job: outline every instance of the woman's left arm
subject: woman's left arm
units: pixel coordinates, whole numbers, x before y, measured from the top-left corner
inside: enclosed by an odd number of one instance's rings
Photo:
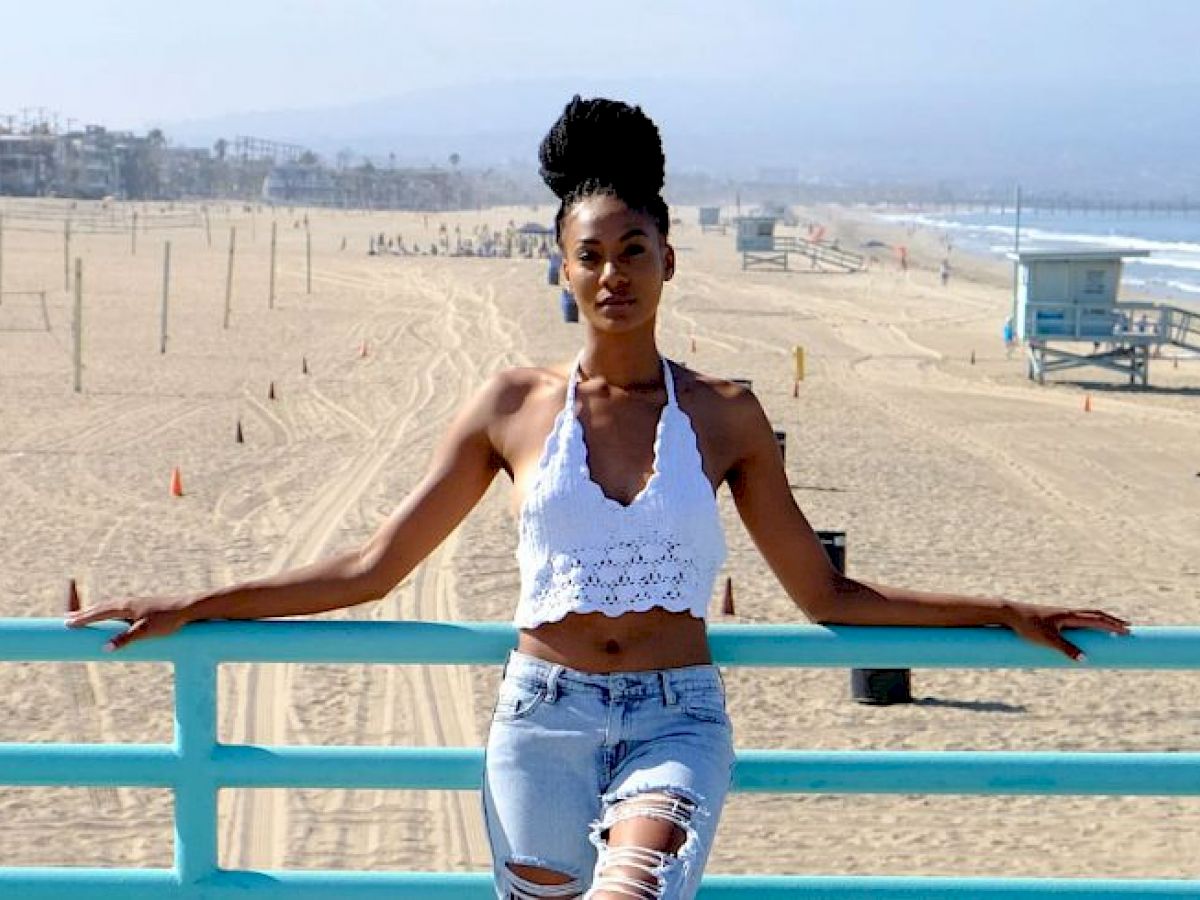
[[[1078,661],[1084,654],[1061,635],[1064,628],[1088,628],[1121,634],[1128,633],[1128,623],[1104,611],[1029,604],[1002,599],[978,598],[869,584],[841,575],[832,566],[820,542],[792,496],[772,430],[756,398],[747,392],[729,401],[726,434],[736,435],[739,451],[726,477],[739,513],[754,542],[790,597],[811,620],[822,624],[909,626],[1005,626],[1032,642],[1053,648]]]

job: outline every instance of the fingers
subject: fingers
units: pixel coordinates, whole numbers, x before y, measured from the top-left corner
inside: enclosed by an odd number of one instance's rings
[[[109,604],[105,604],[73,612],[68,614],[65,619],[65,624],[70,628],[78,628],[95,622],[113,619],[130,619],[129,610],[122,606],[118,607]]]
[[[1095,616],[1095,627],[1121,634],[1128,634],[1130,630],[1130,621],[1121,618],[1099,610],[1088,610],[1084,615]]]
[[[1105,631],[1117,634],[1129,634],[1129,622],[1100,610],[1072,610],[1055,617],[1055,623],[1057,627],[1086,628]]]
[[[150,635],[149,619],[144,618],[138,620],[129,628],[115,636],[104,645],[105,652],[113,652],[140,638]]]
[[[1044,619],[1028,623],[1031,627],[1023,632],[1023,636],[1035,643],[1046,646],[1061,653],[1074,661],[1082,661],[1087,658],[1078,647],[1063,637],[1055,621]]]
[[[1070,610],[1051,617],[1049,621],[1043,621],[1040,630],[1049,645],[1063,653],[1076,662],[1086,661],[1086,656],[1080,648],[1063,637],[1062,630],[1068,628],[1080,628],[1096,630],[1125,635],[1130,633],[1129,623],[1125,620],[1101,610]]]

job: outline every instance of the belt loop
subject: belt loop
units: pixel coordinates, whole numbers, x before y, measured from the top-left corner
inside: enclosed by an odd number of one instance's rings
[[[549,703],[554,703],[558,697],[558,682],[559,676],[563,670],[563,666],[555,664],[551,666],[546,682],[546,695],[545,700]]]
[[[671,676],[669,672],[665,671],[660,671],[660,676],[664,705],[669,706],[675,705],[677,699],[676,694],[671,683]]]

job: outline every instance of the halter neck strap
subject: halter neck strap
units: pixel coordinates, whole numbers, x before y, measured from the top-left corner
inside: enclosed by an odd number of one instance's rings
[[[568,411],[573,412],[581,366],[583,350],[576,357],[571,367],[567,388],[565,404]],[[676,407],[677,405],[674,381],[669,362],[665,356],[660,356],[668,407]]]

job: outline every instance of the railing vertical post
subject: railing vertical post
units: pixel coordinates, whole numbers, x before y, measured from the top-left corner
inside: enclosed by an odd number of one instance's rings
[[[217,861],[217,786],[212,767],[212,760],[216,739],[216,665],[211,659],[195,655],[175,661],[175,748],[179,758],[179,767],[174,790],[175,856],[176,871],[185,890],[215,872]]]

